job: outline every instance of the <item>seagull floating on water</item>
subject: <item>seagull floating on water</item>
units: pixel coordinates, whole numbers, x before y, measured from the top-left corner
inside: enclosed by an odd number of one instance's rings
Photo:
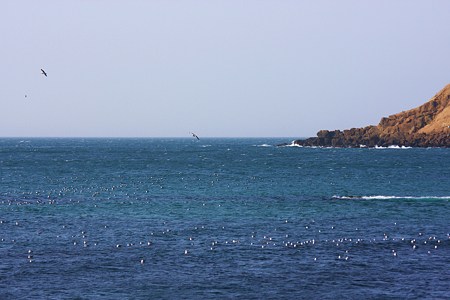
[[[41,68],[42,74],[46,76],[44,77],[47,77],[47,73]]]

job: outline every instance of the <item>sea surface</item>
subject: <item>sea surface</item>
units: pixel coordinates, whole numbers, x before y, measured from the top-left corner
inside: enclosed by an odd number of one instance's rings
[[[355,149],[274,147],[290,139],[118,139],[32,139],[0,138],[0,299],[374,299],[450,299],[450,149],[385,148],[381,149]]]

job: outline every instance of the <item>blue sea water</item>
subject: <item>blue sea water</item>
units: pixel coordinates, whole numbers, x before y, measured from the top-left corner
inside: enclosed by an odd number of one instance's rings
[[[205,299],[220,298],[263,299],[405,299],[450,299],[450,149],[352,149],[277,147],[271,146],[289,139],[96,139],[27,139],[1,138],[0,147],[0,299]]]

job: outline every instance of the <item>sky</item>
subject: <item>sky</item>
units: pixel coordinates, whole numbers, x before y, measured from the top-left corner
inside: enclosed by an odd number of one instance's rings
[[[191,131],[202,137],[312,137],[321,129],[336,130],[377,124],[383,117],[416,107],[427,101],[450,82],[450,0],[412,0],[314,0],[306,1],[272,0],[203,0],[144,0],[10,1],[0,2],[0,102],[1,106],[0,137],[188,137]],[[48,78],[41,74],[41,68],[47,72]]]

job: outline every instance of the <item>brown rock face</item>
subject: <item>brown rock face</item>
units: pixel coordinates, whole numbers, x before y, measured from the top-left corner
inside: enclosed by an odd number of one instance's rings
[[[383,118],[377,126],[369,126],[362,128],[354,128],[342,131],[338,130],[332,131],[322,130],[317,133],[317,137],[294,141],[296,145],[311,146],[355,147],[365,146],[370,147],[381,146],[385,147],[395,145],[402,146],[425,147],[450,147],[450,83],[437,94],[427,102],[419,107]]]

